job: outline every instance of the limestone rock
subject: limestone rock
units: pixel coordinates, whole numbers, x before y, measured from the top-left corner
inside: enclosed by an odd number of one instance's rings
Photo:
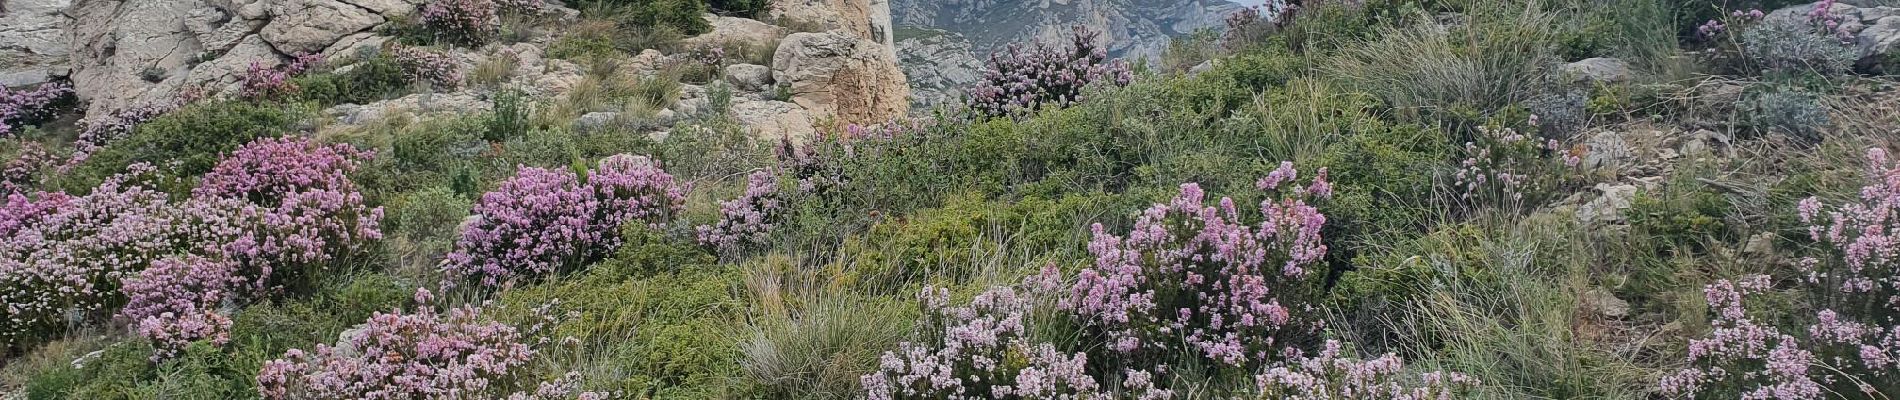
[[[21,86],[38,84],[49,81],[52,77],[66,75],[68,68],[68,55],[70,51],[66,37],[65,24],[61,11],[69,5],[71,0],[0,0],[0,86]]]
[[[619,118],[619,113],[611,112],[593,112],[582,115],[573,122],[573,129],[579,133],[591,133],[606,129],[612,126],[615,121]]]
[[[883,122],[907,114],[909,91],[904,73],[899,69],[891,52],[878,43],[853,36],[845,32],[836,30],[823,33],[799,33],[788,36],[777,50],[774,59],[774,81],[789,88],[793,101],[813,114],[835,116],[836,123],[868,125]]]
[[[706,18],[710,21],[711,28],[710,32],[682,40],[686,48],[695,48],[705,46],[751,46],[757,48],[771,48],[788,33],[784,28],[751,19],[710,15]],[[738,49],[728,48],[729,53]]]
[[[775,20],[820,27],[829,30],[843,30],[854,36],[881,44],[888,50],[895,48],[890,0],[776,0],[769,15]]]
[[[1560,73],[1572,78],[1583,81],[1605,83],[1622,83],[1630,81],[1633,75],[1630,65],[1623,60],[1612,58],[1590,58],[1567,64],[1560,68]]]
[[[1619,223],[1625,220],[1621,212],[1630,208],[1635,197],[1640,190],[1636,185],[1612,185],[1607,183],[1597,184],[1595,189],[1601,193],[1599,197],[1583,205],[1577,209],[1576,215],[1579,221],[1586,224],[1596,224]]]
[[[275,67],[283,62],[266,42],[257,35],[251,35],[241,39],[221,57],[192,67],[186,75],[185,86],[211,89],[217,92],[229,93],[238,90],[240,80],[251,64],[255,63],[267,67]]]
[[[795,104],[777,101],[750,101],[735,103],[730,111],[732,117],[749,131],[752,137],[759,140],[774,141],[787,138],[796,143],[804,143],[817,136],[817,132],[812,115],[802,108]]]
[[[282,53],[288,54],[320,52],[343,37],[368,30],[385,22],[385,18],[366,8],[333,0],[278,0],[271,7],[272,20],[261,31],[262,37]]]
[[[727,81],[739,90],[749,92],[758,92],[769,88],[772,82],[772,72],[769,67],[752,64],[734,64],[726,67],[724,72]]]
[[[78,2],[66,12],[73,20],[67,39],[71,46],[72,79],[80,99],[90,102],[88,115],[96,115],[145,103],[170,101],[176,97],[192,63],[202,58],[206,51],[188,30],[184,22],[194,10],[201,7],[197,0],[100,0]]]

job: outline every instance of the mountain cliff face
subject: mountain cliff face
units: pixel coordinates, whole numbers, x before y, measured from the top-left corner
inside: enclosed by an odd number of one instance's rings
[[[1241,5],[1225,0],[891,0],[891,8],[896,24],[902,27],[939,29],[960,34],[970,40],[972,49],[980,57],[1003,47],[1008,43],[1032,38],[1054,39],[1068,33],[1071,27],[1081,25],[1104,33],[1112,55],[1130,58],[1158,56],[1173,37],[1192,33],[1200,29],[1220,26],[1227,15],[1240,9]]]

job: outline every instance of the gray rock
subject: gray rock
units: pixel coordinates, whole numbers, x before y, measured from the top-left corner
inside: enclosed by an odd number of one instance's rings
[[[789,139],[795,143],[804,143],[817,136],[817,130],[814,125],[816,119],[805,109],[795,104],[777,101],[754,102],[750,101],[735,103],[729,112],[732,118],[744,126],[753,139],[764,141],[776,141],[782,139]]]
[[[1581,304],[1587,309],[1596,313],[1601,316],[1611,318],[1620,318],[1628,315],[1631,307],[1628,302],[1616,297],[1607,290],[1600,288],[1594,288],[1583,292],[1579,299]]]
[[[24,86],[48,82],[52,77],[65,75],[68,69],[70,49],[64,19],[60,12],[68,6],[71,0],[0,0],[0,26],[0,86]]]
[[[1560,68],[1560,73],[1577,80],[1604,83],[1624,83],[1629,81],[1633,78],[1633,74],[1628,63],[1616,58],[1590,58],[1567,64]]]
[[[368,30],[385,22],[385,18],[368,9],[334,0],[279,0],[270,7],[272,19],[260,32],[264,39],[283,54],[314,53],[322,51],[345,36]]]
[[[792,101],[813,114],[834,116],[834,123],[867,125],[885,122],[907,114],[909,107],[909,88],[904,74],[891,51],[876,42],[856,37],[842,31],[836,30],[823,33],[800,33],[789,35],[775,52],[773,69],[775,83],[788,87],[792,95]]]
[[[615,112],[593,112],[582,115],[573,122],[573,129],[578,133],[590,133],[605,130],[611,127],[615,122],[619,118],[620,114]]]
[[[1575,213],[1579,221],[1585,224],[1612,224],[1624,221],[1623,211],[1631,207],[1635,196],[1641,191],[1636,185],[1612,185],[1607,183],[1597,184],[1595,189],[1600,192],[1599,197],[1579,207]]]
[[[739,90],[749,92],[758,92],[769,88],[772,83],[772,72],[769,67],[751,64],[734,64],[726,67],[724,72],[727,81]]]

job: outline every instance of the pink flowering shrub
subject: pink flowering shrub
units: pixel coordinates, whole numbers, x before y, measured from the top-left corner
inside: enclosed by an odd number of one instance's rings
[[[0,137],[10,136],[19,129],[29,125],[36,125],[53,116],[74,97],[72,87],[62,83],[47,83],[30,90],[17,91],[0,86]]]
[[[530,344],[529,338],[514,327],[484,317],[479,307],[454,308],[442,314],[426,307],[414,313],[378,313],[336,346],[317,345],[315,351],[288,350],[282,358],[266,362],[256,377],[260,396],[273,400],[308,399],[506,399],[514,400],[575,399],[605,399],[605,394],[577,391],[579,373],[570,373],[559,380],[543,381],[537,377],[535,364],[543,351]],[[418,299],[427,304],[425,291],[418,293]]]
[[[1296,7],[1282,0],[1273,0],[1260,5],[1245,7],[1235,13],[1228,15],[1224,21],[1226,29],[1221,36],[1220,44],[1229,50],[1238,50],[1247,45],[1255,42],[1277,31],[1293,17]]]
[[[1100,33],[1077,27],[1067,44],[1036,43],[1031,46],[1012,44],[1004,51],[991,55],[982,78],[969,90],[967,105],[976,112],[990,116],[1001,116],[1033,111],[1045,107],[1064,107],[1083,100],[1085,87],[1098,83],[1126,86],[1133,80],[1133,71],[1125,60],[1108,58],[1107,50],[1101,46]]]
[[[1261,202],[1259,223],[1246,223],[1231,198],[1209,204],[1197,184],[1184,184],[1178,197],[1145,210],[1125,237],[1111,234],[1098,224],[1090,249],[1097,262],[1069,280],[1052,264],[1023,282],[1026,293],[1007,286],[984,292],[964,307],[951,307],[945,289],[926,288],[921,298],[926,310],[921,340],[904,343],[881,357],[878,370],[861,378],[869,399],[1098,398],[1168,399],[1187,389],[1176,387],[1180,368],[1209,368],[1199,378],[1251,379],[1252,387],[1233,388],[1234,395],[1254,391],[1262,398],[1329,399],[1452,399],[1478,384],[1466,375],[1438,372],[1410,375],[1394,354],[1363,361],[1345,355],[1339,342],[1329,342],[1308,357],[1321,324],[1310,301],[1312,269],[1327,253],[1320,234],[1327,218],[1306,200],[1331,196],[1324,169],[1306,185],[1299,185],[1296,170],[1287,162],[1256,185],[1273,195]],[[1029,332],[1047,332],[1048,325],[1080,327],[1077,340],[1062,347],[1033,340]]]
[[[1523,133],[1511,127],[1480,127],[1478,135],[1461,148],[1463,158],[1451,178],[1453,188],[1459,192],[1454,202],[1462,211],[1469,212],[1486,208],[1500,208],[1516,211],[1530,205],[1541,204],[1542,199],[1535,196],[1551,192],[1562,185],[1567,178],[1564,170],[1582,168],[1582,153],[1571,149],[1552,139],[1539,142],[1536,136]],[[1530,126],[1536,126],[1538,118],[1533,114],[1529,120]]]
[[[102,118],[83,122],[77,146],[83,149],[95,149],[130,135],[135,127],[179,108],[190,101],[190,97],[181,97],[171,101],[146,104],[141,106],[115,111]]]
[[[439,89],[452,90],[461,86],[464,80],[464,74],[461,64],[452,56],[441,53],[413,47],[398,47],[392,50],[391,56],[402,69],[406,78],[413,82],[427,83]]]
[[[146,268],[153,261],[187,248],[180,231],[184,229],[166,194],[131,182],[151,168],[139,166],[130,174],[113,177],[86,195],[75,197],[57,193],[11,194],[0,217],[0,275],[0,327],[0,341],[13,344],[61,331],[70,323],[83,321],[120,304],[119,280]]]
[[[770,170],[759,170],[749,175],[745,192],[740,198],[720,202],[720,219],[714,225],[703,225],[696,228],[698,242],[728,252],[735,251],[747,245],[764,244],[785,208],[780,197],[777,175]]]
[[[320,145],[303,138],[262,138],[238,149],[221,161],[199,181],[186,208],[201,219],[218,221],[232,230],[215,236],[213,253],[238,264],[245,289],[259,293],[305,282],[334,259],[355,255],[367,249],[369,242],[381,238],[382,207],[368,207],[363,196],[347,175],[356,170],[361,162],[374,154],[360,151],[346,144]]]
[[[1777,289],[1769,276],[1758,275],[1715,282],[1705,289],[1706,299],[1714,315],[1710,336],[1689,342],[1690,366],[1664,378],[1659,385],[1664,394],[1682,397],[1730,397],[1792,399],[1816,399],[1835,394],[1881,399],[1900,392],[1900,318],[1900,279],[1900,204],[1900,163],[1895,163],[1883,149],[1868,150],[1868,184],[1859,191],[1857,200],[1831,207],[1812,197],[1801,202],[1798,209],[1801,220],[1809,225],[1809,239],[1829,245],[1838,258],[1825,261],[1810,258],[1801,263],[1808,274],[1795,280],[1794,292],[1813,296],[1816,310],[1797,314],[1795,329],[1779,324],[1789,313],[1752,310],[1750,305]]]
[[[232,263],[196,256],[171,256],[154,261],[149,268],[125,280],[122,290],[128,294],[127,302],[118,315],[131,323],[137,334],[151,340],[159,350],[154,359],[170,358],[192,342],[206,340],[218,345],[227,344],[232,321],[218,311],[224,302],[231,299],[231,290],[238,282],[236,266]]]
[[[870,400],[917,399],[1078,399],[1105,398],[1102,385],[1087,372],[1087,354],[1062,352],[1050,343],[1032,343],[1027,337],[1027,323],[1035,304],[1032,300],[1007,287],[995,288],[978,295],[967,306],[951,307],[947,289],[926,287],[920,297],[928,314],[922,324],[930,335],[924,341],[900,343],[897,351],[883,353],[878,371],[861,377],[861,382]]]
[[[47,152],[44,146],[36,142],[25,142],[11,159],[0,166],[0,194],[28,193],[38,180],[39,173],[46,167],[58,163],[58,158]]]
[[[1327,217],[1305,200],[1330,196],[1331,190],[1323,168],[1308,186],[1296,186],[1297,172],[1289,162],[1257,183],[1258,189],[1282,195],[1262,201],[1258,209],[1264,220],[1257,224],[1246,224],[1234,202],[1226,197],[1210,205],[1198,185],[1185,183],[1174,200],[1148,208],[1125,235],[1111,234],[1097,223],[1089,250],[1096,258],[1094,265],[1081,271],[1057,307],[1075,315],[1094,339],[1106,344],[1107,353],[1143,366],[1166,371],[1170,364],[1198,359],[1227,367],[1256,368],[1268,361],[1281,348],[1294,345],[1317,329],[1320,321],[1305,317],[1313,308],[1303,296],[1309,291],[1306,281],[1328,250],[1320,235]]]
[[[1323,400],[1420,400],[1462,398],[1481,382],[1463,374],[1434,371],[1418,374],[1411,385],[1401,381],[1406,369],[1404,361],[1392,353],[1368,360],[1359,360],[1346,355],[1340,342],[1328,339],[1317,354],[1310,356],[1294,354],[1283,365],[1274,367],[1255,377],[1262,399]]]
[[[244,74],[240,78],[240,97],[246,99],[274,99],[283,97],[296,92],[297,86],[289,79],[308,71],[322,62],[321,55],[304,53],[295,56],[290,63],[275,67],[267,67],[258,62],[251,63]]]
[[[537,276],[563,271],[599,258],[618,244],[620,227],[636,221],[657,227],[671,222],[674,216],[684,208],[684,188],[647,158],[622,154],[603,159],[585,181],[572,171],[520,166],[515,176],[502,182],[496,190],[484,194],[473,209],[476,220],[464,226],[453,251],[447,257],[443,271],[456,278],[478,277],[484,286],[498,285],[522,275]]]
[[[422,8],[419,18],[420,23],[439,39],[465,44],[481,44],[493,38],[498,32],[500,25],[497,12],[499,7],[495,0],[433,0]]]

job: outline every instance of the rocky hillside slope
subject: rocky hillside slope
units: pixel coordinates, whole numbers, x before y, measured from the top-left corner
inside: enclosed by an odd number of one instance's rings
[[[1027,38],[1056,39],[1069,32],[1071,27],[1079,25],[1105,33],[1112,55],[1131,58],[1158,56],[1174,37],[1218,26],[1226,16],[1242,8],[1238,4],[1224,0],[1055,0],[1029,1],[965,0],[894,0],[891,5],[894,20],[900,28],[928,28],[960,33],[969,39],[977,55],[988,54],[1012,42]]]

